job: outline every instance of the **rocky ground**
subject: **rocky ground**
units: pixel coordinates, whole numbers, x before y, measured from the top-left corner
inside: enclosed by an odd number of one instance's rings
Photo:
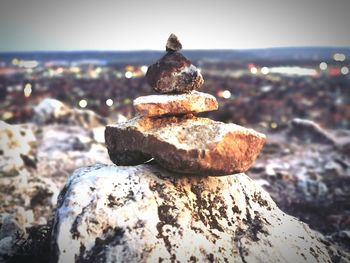
[[[91,112],[72,109],[55,100],[46,100],[36,107],[36,113],[33,117],[33,123],[20,125],[9,125],[3,122],[0,123],[1,143],[2,154],[0,158],[1,171],[0,176],[0,221],[1,227],[0,232],[0,262],[11,259],[15,262],[29,261],[38,262],[48,262],[48,257],[49,245],[48,241],[51,230],[52,219],[59,192],[63,187],[69,175],[77,168],[98,163],[110,163],[103,137],[105,120]]]
[[[349,131],[341,131],[323,130],[316,124],[308,121],[297,120],[293,121],[298,122],[297,127],[293,127],[293,122],[286,130],[268,135],[268,141],[260,157],[247,174],[252,178],[258,181],[270,194],[274,200],[282,210],[297,217],[325,235],[333,242],[337,242],[346,250],[350,250],[350,205],[349,201],[350,179],[350,157],[349,153],[350,140]]]
[[[98,163],[111,164],[103,140],[103,128],[108,121],[100,119],[90,112],[78,112],[74,110],[62,108],[58,111],[55,107],[40,115],[39,109],[31,125],[22,125],[14,127],[1,123],[1,158],[0,197],[2,201],[0,205],[0,251],[1,259],[11,262],[18,262],[24,259],[28,262],[47,262],[49,255],[49,244],[52,218],[58,194],[70,174],[77,168]],[[345,131],[325,131],[313,123],[297,120],[295,124],[277,133],[267,134],[268,140],[261,155],[247,174],[265,188],[281,209],[309,224],[311,228],[320,231],[330,243],[338,245],[342,251],[350,251],[350,208],[349,201],[350,176],[349,133]]]

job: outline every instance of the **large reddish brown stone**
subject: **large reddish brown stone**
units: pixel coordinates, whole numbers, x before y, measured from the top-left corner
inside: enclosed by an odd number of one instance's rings
[[[265,135],[249,129],[233,124],[226,124],[208,119],[191,116],[183,117],[168,117],[158,118],[136,117],[127,122],[114,125],[107,125],[105,133],[105,140],[111,160],[118,165],[133,165],[142,163],[148,161],[153,157],[159,164],[168,169],[176,172],[206,175],[225,175],[247,171],[252,164],[260,152],[264,144],[266,139]]]
[[[148,117],[167,115],[174,115],[203,112],[217,110],[218,108],[218,103],[215,97],[209,94],[195,91],[192,91],[191,93],[172,95],[162,94],[164,95],[152,95],[139,97],[133,101],[135,110],[143,116],[150,116]]]

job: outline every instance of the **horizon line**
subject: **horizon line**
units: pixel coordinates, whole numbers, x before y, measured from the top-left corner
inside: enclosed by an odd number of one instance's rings
[[[63,49],[51,50],[23,50],[1,51],[0,49],[0,54],[21,53],[52,53],[56,52],[63,53],[82,52],[80,53],[87,52],[125,52],[166,52],[166,49],[128,49],[130,50],[124,49],[104,49],[106,50],[98,49],[71,49],[67,50]],[[308,45],[304,46],[281,46],[271,47],[249,48],[218,48],[212,49],[208,48],[198,49],[182,49],[181,51],[226,51],[248,51],[261,50],[282,49],[297,49],[308,48],[313,49],[313,48],[342,49],[350,49],[350,45],[348,46],[336,46],[318,45],[312,46],[314,45]]]

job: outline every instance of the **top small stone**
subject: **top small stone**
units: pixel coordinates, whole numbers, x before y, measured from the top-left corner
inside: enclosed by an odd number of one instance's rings
[[[204,84],[204,80],[199,70],[193,65],[191,61],[181,54],[180,49],[181,51],[182,46],[175,34],[171,34],[166,45],[166,54],[155,63],[149,66],[145,76],[148,84],[152,87],[154,91],[164,94],[177,94],[190,93],[191,91],[199,89]]]
[[[172,52],[180,51],[182,49],[182,45],[175,34],[172,33],[169,37],[166,44],[166,51],[168,52]]]

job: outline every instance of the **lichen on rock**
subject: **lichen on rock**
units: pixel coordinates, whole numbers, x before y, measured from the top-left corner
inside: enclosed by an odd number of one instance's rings
[[[308,226],[278,209],[267,193],[244,174],[222,177],[191,177],[169,172],[153,165],[142,165],[131,167],[122,167],[102,165],[78,169],[70,178],[60,195],[55,220],[53,235],[54,261],[59,262],[191,262],[262,262],[308,262],[330,262],[331,258],[329,250],[318,233],[310,230]]]

